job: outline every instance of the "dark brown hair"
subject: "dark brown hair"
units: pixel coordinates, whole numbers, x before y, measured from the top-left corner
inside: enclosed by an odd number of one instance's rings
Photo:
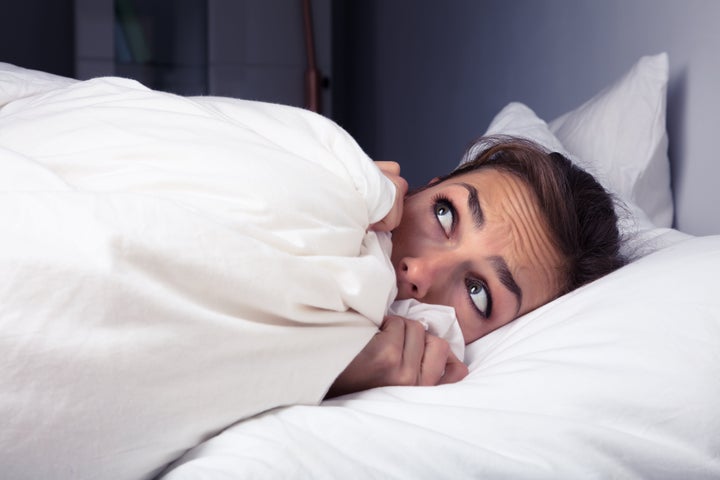
[[[480,169],[492,168],[515,175],[528,184],[535,193],[553,243],[566,262],[560,273],[561,295],[595,280],[623,266],[627,261],[620,252],[621,238],[619,231],[614,199],[591,175],[575,165],[562,154],[548,151],[528,139],[506,136],[488,136],[480,139],[473,144],[466,154],[466,162],[449,174],[439,179],[435,183]]]

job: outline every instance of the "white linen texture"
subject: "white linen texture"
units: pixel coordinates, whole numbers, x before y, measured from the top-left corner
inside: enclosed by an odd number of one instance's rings
[[[0,63],[0,215],[4,231],[0,239],[0,368],[1,397],[0,462],[4,479],[150,479],[188,449],[239,420],[277,406],[319,403],[334,379],[375,333],[395,292],[395,273],[376,235],[366,228],[384,217],[393,203],[395,189],[346,132],[325,118],[298,108],[213,97],[187,98],[150,90],[129,79],[101,78],[80,82]]]

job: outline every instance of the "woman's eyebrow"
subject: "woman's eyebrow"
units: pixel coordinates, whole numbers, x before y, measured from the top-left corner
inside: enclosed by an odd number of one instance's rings
[[[476,228],[481,228],[484,224],[484,214],[481,207],[478,196],[478,192],[476,188],[468,183],[461,182],[457,183],[467,190],[469,195],[467,200],[468,208],[471,214],[474,223]]]
[[[516,297],[517,303],[516,315],[519,312],[522,300],[522,291],[511,273],[505,260],[502,256],[492,256],[487,258],[496,272],[501,283]]]

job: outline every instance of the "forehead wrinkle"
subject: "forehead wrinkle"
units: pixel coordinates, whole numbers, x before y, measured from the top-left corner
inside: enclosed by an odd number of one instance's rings
[[[544,218],[540,210],[537,199],[528,186],[518,179],[508,182],[508,187],[512,195],[508,196],[508,200],[503,207],[507,213],[507,217],[515,242],[514,252],[518,255],[524,253],[530,266],[536,266],[547,281],[557,288],[557,279],[553,278],[551,264],[559,261],[558,254],[554,248],[547,229],[544,223]]]

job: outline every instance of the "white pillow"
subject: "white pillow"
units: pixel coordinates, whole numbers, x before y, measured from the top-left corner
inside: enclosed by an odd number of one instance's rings
[[[667,154],[667,135],[665,127],[665,99],[668,71],[668,55],[664,53],[654,56],[641,58],[629,72],[615,83],[576,109],[566,113],[548,124],[537,116],[531,109],[520,103],[511,103],[501,110],[492,121],[485,134],[507,134],[531,139],[551,150],[562,153],[597,178],[600,183],[627,205],[634,218],[630,225],[646,229],[653,227],[671,227],[673,213],[672,194],[670,188],[670,169]],[[463,162],[474,153],[471,148]]]
[[[673,219],[673,203],[670,185],[670,167],[667,153],[668,139],[666,129],[666,94],[668,78],[668,57],[665,52],[657,55],[642,57],[623,77],[579,107],[550,122],[549,127],[570,153],[592,167],[590,171],[611,191],[627,202],[637,205],[656,227],[670,227]]]

